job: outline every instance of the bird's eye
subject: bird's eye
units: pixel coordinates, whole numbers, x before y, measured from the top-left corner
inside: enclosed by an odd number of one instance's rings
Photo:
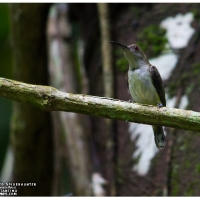
[[[136,45],[135,44],[133,48],[137,51],[139,51],[139,47]]]

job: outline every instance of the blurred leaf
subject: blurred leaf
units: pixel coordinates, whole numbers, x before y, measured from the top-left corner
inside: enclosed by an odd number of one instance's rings
[[[137,36],[138,44],[141,48],[144,51],[148,51],[148,56],[150,53],[150,57],[155,57],[159,55],[165,47],[166,42],[167,44],[167,39],[165,35],[166,31],[165,29],[161,28],[157,25],[149,25],[148,27],[144,28],[142,32]]]

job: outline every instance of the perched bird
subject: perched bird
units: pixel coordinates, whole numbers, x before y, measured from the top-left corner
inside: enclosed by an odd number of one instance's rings
[[[161,77],[156,67],[151,65],[148,60],[147,57],[138,45],[134,44],[127,46],[121,44],[117,42],[111,41],[111,43],[115,44],[122,48],[123,51],[125,56],[129,63],[129,69],[127,74],[128,84],[129,89],[132,97],[133,99],[136,103],[144,104],[153,105],[160,107],[166,106],[166,102],[164,89],[163,86]],[[152,126],[154,133],[154,137],[156,145],[159,149],[164,147],[166,142],[165,137],[162,126],[152,125]]]

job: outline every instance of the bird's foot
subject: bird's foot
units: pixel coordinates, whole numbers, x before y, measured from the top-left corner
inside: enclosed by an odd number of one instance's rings
[[[127,102],[132,103],[137,103],[132,99],[131,99]]]
[[[159,108],[163,107],[162,103],[158,103],[157,106]]]

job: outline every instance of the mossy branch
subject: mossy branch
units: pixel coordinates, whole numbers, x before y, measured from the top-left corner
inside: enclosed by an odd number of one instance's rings
[[[71,112],[95,116],[113,119],[115,119],[139,123],[160,125],[183,129],[188,130],[200,132],[200,113],[188,110],[184,110],[172,108],[162,107],[164,108],[158,108],[154,106],[145,105],[141,105],[136,103],[131,103],[114,99],[102,97],[93,96],[81,94],[75,94],[65,93],[58,90],[54,88],[49,86],[45,86],[28,84],[16,81],[3,78],[0,78],[0,96],[32,106],[39,108],[45,111],[62,111]]]

